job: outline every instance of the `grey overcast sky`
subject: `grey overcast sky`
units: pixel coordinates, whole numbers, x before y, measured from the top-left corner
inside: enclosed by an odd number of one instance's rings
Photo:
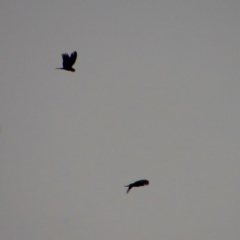
[[[0,157],[0,239],[5,240],[187,240],[240,240],[240,91],[239,50],[240,2],[236,0],[159,0],[154,1],[132,0],[38,0],[2,0],[0,4],[0,48],[1,52],[0,65]],[[79,53],[74,73],[57,70],[62,64],[61,53],[70,53],[75,50]],[[124,186],[139,179],[148,179],[151,185],[131,190],[127,196]]]

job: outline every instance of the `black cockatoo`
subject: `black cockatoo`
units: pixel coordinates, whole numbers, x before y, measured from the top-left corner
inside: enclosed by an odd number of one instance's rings
[[[144,179],[142,180],[140,180],[130,184],[124,187],[128,187],[127,192],[128,193],[131,189],[133,187],[138,187],[142,186],[149,185],[149,181]]]
[[[66,55],[66,53],[62,54],[63,63],[63,67],[61,68],[57,68],[55,69],[60,69],[70,71],[75,72],[75,69],[71,67],[75,64],[77,57],[77,53],[75,50],[71,55],[70,57],[67,53]]]

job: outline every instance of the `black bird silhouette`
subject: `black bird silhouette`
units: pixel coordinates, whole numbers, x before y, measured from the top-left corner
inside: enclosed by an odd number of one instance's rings
[[[63,64],[63,68],[57,68],[55,69],[60,69],[70,71],[75,72],[75,69],[71,67],[75,64],[77,57],[77,53],[75,50],[71,55],[70,57],[67,53],[66,55],[66,53],[62,54]]]
[[[133,187],[138,187],[142,186],[149,185],[149,181],[144,179],[142,180],[140,180],[130,184],[124,187],[128,187],[127,192],[128,193],[131,189]]]

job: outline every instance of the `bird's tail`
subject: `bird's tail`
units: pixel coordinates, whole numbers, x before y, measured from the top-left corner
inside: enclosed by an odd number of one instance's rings
[[[126,194],[127,193],[131,190],[132,187],[129,185],[128,185],[124,187],[128,187]]]

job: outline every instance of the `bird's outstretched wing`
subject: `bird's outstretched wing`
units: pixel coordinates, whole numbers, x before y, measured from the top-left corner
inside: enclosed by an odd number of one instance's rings
[[[71,54],[70,61],[71,67],[75,64],[77,57],[77,52],[75,51]]]
[[[67,69],[68,68],[70,67],[71,69],[71,67],[69,63],[70,62],[70,58],[68,54],[64,53],[63,55],[62,53],[63,64],[63,68]]]

